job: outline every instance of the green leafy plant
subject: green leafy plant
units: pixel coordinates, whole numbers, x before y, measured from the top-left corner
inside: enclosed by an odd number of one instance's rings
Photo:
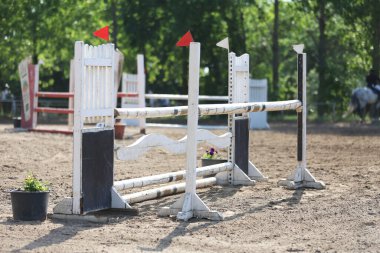
[[[219,159],[219,156],[217,150],[213,148],[210,148],[210,150],[206,150],[206,153],[201,157],[204,159]]]
[[[24,183],[24,191],[34,192],[39,191],[48,191],[49,189],[48,184],[41,181],[42,180],[35,178],[37,177],[32,174],[30,174],[25,178]]]

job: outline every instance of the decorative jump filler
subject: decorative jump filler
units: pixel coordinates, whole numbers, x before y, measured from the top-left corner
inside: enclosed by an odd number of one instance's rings
[[[86,45],[82,42],[75,42],[75,82],[73,178],[73,197],[64,199],[54,209],[55,216],[66,215],[84,215],[94,211],[112,208],[130,209],[134,203],[178,193],[185,192],[173,205],[159,210],[159,216],[175,215],[180,220],[187,220],[193,217],[206,218],[213,220],[220,220],[224,218],[218,211],[212,211],[197,195],[196,188],[216,185],[254,185],[256,181],[263,181],[267,179],[249,160],[249,117],[248,112],[294,110],[298,111],[298,165],[295,175],[279,183],[290,188],[309,187],[320,189],[324,188],[324,184],[315,180],[306,168],[306,62],[306,55],[302,53],[302,46],[295,46],[298,56],[298,100],[271,102],[248,102],[249,86],[249,56],[245,54],[237,58],[233,52],[229,53],[229,92],[228,97],[229,104],[216,104],[198,105],[200,56],[200,43],[191,40],[184,44],[190,46],[189,63],[189,77],[188,106],[145,108],[114,108],[113,72],[115,67],[114,60],[115,47],[111,44],[94,47]],[[187,115],[187,136],[179,140],[173,140],[160,134],[151,134],[143,136],[134,143],[126,147],[114,147],[114,119],[134,119],[173,116]],[[119,160],[129,160],[136,159],[151,148],[161,148],[173,153],[186,153],[186,170],[118,181],[114,181],[113,171],[114,163],[114,151]],[[224,163],[196,168],[196,151],[198,142],[207,142],[218,148],[228,148],[228,161]],[[198,117],[204,115],[217,115],[228,114],[228,132],[219,136],[203,129],[198,130]],[[121,196],[119,192],[123,190],[157,184],[178,181],[186,178],[186,183],[173,184]],[[207,178],[196,178],[216,174]]]

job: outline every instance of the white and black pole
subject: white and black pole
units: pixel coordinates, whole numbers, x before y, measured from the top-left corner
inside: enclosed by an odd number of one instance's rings
[[[297,112],[297,167],[294,173],[285,180],[281,180],[277,183],[280,185],[290,189],[306,188],[325,189],[325,184],[321,181],[317,181],[307,169],[306,158],[306,135],[307,105],[306,78],[306,53],[303,53],[304,44],[300,44],[298,45],[294,45],[293,48],[297,54],[297,84],[298,88],[297,90],[298,100],[302,103],[302,107]]]

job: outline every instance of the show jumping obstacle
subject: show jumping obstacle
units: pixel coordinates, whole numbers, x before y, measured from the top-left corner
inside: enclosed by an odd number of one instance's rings
[[[31,59],[29,56],[19,64],[19,72],[21,83],[23,105],[21,127],[29,130],[30,131],[66,134],[72,134],[74,107],[74,63],[72,59],[70,62],[69,92],[45,92],[39,91],[39,64],[35,65],[31,64]],[[67,130],[47,129],[37,128],[37,123],[38,113],[61,114],[68,114],[68,123]],[[68,108],[38,107],[38,98],[45,98],[68,99]],[[119,82],[115,82],[115,90],[117,90],[120,82],[124,57],[118,50],[115,53],[115,76],[115,80],[119,80]]]
[[[196,194],[196,187],[203,187],[216,184],[253,185],[255,181],[266,179],[256,167],[248,160],[249,132],[248,112],[291,110],[296,110],[298,114],[298,166],[295,173],[285,181],[280,181],[280,184],[293,189],[301,187],[324,188],[324,183],[315,180],[306,168],[306,54],[301,53],[303,46],[294,46],[298,56],[298,100],[248,103],[249,58],[247,54],[237,58],[234,53],[229,53],[229,104],[198,105],[199,85],[200,43],[190,42],[189,67],[189,79],[188,106],[128,109],[124,108],[113,108],[113,89],[111,89],[113,81],[113,59],[114,55],[113,44],[92,47],[76,41],[75,48],[75,75],[76,91],[74,109],[73,197],[64,200],[54,208],[54,213],[73,214],[84,214],[94,211],[112,208],[131,208],[130,204],[166,195],[185,191],[184,195],[170,207],[159,210],[159,216],[176,215],[178,219],[185,220],[195,217],[220,220],[224,217],[220,213],[210,210]],[[114,182],[113,176],[114,146],[114,119],[162,117],[188,115],[187,137],[177,141],[155,134],[145,135],[128,147],[116,147],[116,157],[122,160],[135,159],[149,149],[160,146],[175,153],[186,153],[187,161],[186,170],[157,175]],[[196,168],[196,157],[197,143],[201,141],[205,141],[217,147],[228,147],[228,162],[200,168]],[[207,130],[198,130],[198,116],[228,114],[228,132],[218,137]],[[121,196],[118,191],[125,189],[176,181],[186,178],[186,183],[171,185]],[[196,180],[197,176],[215,175],[217,176]],[[84,123],[98,123],[96,128]],[[98,72],[92,71],[95,65]]]
[[[122,84],[122,92],[118,92],[118,98],[121,98],[121,108],[142,108],[146,107],[145,100],[150,98],[150,107],[154,107],[154,100],[188,100],[188,95],[168,94],[158,94],[146,93],[145,82],[144,59],[144,55],[140,54],[137,57],[137,74],[123,73]],[[267,80],[265,79],[260,80],[250,79],[250,97],[249,102],[267,102]],[[128,125],[140,127],[140,133],[145,133],[146,126],[155,127],[170,127],[177,128],[179,127],[186,128],[186,125],[147,123],[145,118],[138,119],[128,119],[122,120]],[[263,112],[249,115],[251,119],[250,126],[251,129],[265,129],[269,128],[267,121],[266,112]],[[200,95],[198,97],[200,101],[219,101],[228,102],[228,96]],[[202,126],[202,128],[220,128],[220,126]]]
[[[32,131],[67,134],[72,134],[70,123],[69,119],[69,129],[65,130],[43,129],[37,129],[37,119],[38,113],[68,114],[74,114],[72,99],[74,97],[73,88],[73,72],[74,70],[72,64],[70,64],[70,92],[43,92],[39,91],[39,64],[33,65],[29,56],[19,64],[19,72],[21,83],[23,105],[22,114],[21,127]],[[38,107],[38,98],[46,98],[69,99],[69,108]]]
[[[148,99],[150,100],[150,107],[154,107],[154,100],[177,100],[188,101],[188,95],[170,94],[158,94],[146,93],[145,82],[144,59],[144,55],[140,54],[137,57],[137,74],[123,73],[122,84],[122,92],[118,92],[118,97],[121,98],[121,108],[146,108],[145,100]],[[146,123],[146,118],[142,118],[138,119],[128,119],[122,120],[129,125],[136,126],[140,127],[140,133],[145,133],[146,126],[153,127],[186,127],[186,125],[170,124],[166,124]],[[228,96],[200,95],[198,97],[200,101],[221,101],[228,102]],[[202,127],[213,128],[212,126],[202,126]]]

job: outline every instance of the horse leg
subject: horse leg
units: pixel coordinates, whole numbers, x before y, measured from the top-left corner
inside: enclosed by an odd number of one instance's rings
[[[359,106],[358,109],[358,114],[361,120],[360,121],[361,124],[365,123],[366,107],[363,107]]]

